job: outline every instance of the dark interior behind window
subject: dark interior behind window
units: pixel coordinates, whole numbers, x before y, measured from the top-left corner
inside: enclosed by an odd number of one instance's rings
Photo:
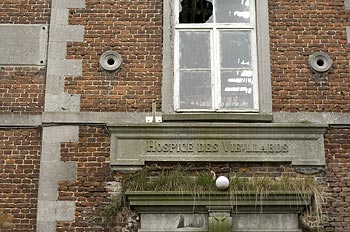
[[[213,5],[210,1],[204,0],[183,0],[182,2],[181,0],[181,5],[182,9],[179,15],[179,22],[182,23],[203,23],[207,22],[212,15],[213,13]]]

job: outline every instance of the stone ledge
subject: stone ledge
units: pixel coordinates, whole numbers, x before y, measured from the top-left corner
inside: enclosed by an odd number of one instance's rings
[[[13,114],[0,114],[0,126],[3,127],[40,127],[42,124],[42,116],[41,114],[35,115]]]
[[[161,119],[165,122],[170,122],[189,121],[193,121],[193,122],[197,121],[220,122],[272,122],[273,118],[273,114],[267,114],[247,113],[178,113],[174,114],[163,114]]]
[[[200,211],[205,211],[213,208],[217,209],[221,207],[225,208],[229,207],[233,211],[240,211],[240,213],[247,211],[250,212],[255,208],[253,211],[261,211],[262,209],[267,212],[277,209],[281,211],[287,210],[289,212],[294,211],[296,212],[311,204],[312,193],[289,192],[277,191],[268,193],[264,195],[254,192],[240,192],[230,195],[229,192],[206,192],[198,194],[187,192],[160,192],[138,191],[127,191],[125,194],[131,207],[135,207],[139,211],[143,212],[156,210],[161,212],[163,207],[165,211],[171,208],[176,211],[181,207],[181,211],[186,209],[187,206],[190,211],[195,207]]]

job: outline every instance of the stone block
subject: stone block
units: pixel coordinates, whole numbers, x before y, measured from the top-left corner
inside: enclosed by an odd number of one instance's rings
[[[66,42],[61,42],[63,41],[57,42],[51,42],[50,40],[49,45],[49,51],[50,51],[48,55],[48,59],[51,60],[55,61],[58,60],[66,60],[66,54],[67,46]]]
[[[49,162],[41,161],[40,178],[44,181],[49,181],[56,184],[56,186],[59,181],[75,181],[76,179],[76,163],[74,162]]]
[[[79,135],[79,126],[53,126],[49,127],[44,127],[43,130],[43,141],[46,141],[53,144],[63,142],[77,142],[79,138],[78,133]]]
[[[232,216],[233,222],[232,228],[234,232],[235,231],[282,231],[299,232],[298,221],[298,214],[235,214]]]
[[[49,232],[56,231],[56,223],[51,221],[37,221],[37,226],[36,224],[37,230],[35,231],[40,232]]]
[[[46,94],[60,95],[61,94],[64,92],[64,76],[54,75],[47,75],[46,80]]]
[[[58,198],[58,187],[57,183],[53,183],[53,181],[51,180],[47,180],[47,178],[46,177],[45,181],[40,181],[40,185],[43,190],[44,191],[39,191],[38,196],[38,200],[47,201],[56,201]]]
[[[68,25],[69,10],[65,8],[63,9],[53,9],[51,13],[51,25]]]
[[[84,27],[79,25],[68,25],[70,26],[62,25],[52,25],[50,29],[50,42],[67,42],[71,41],[72,42],[83,42],[84,38]]]
[[[193,231],[208,231],[208,215],[204,214],[160,214],[154,213],[156,214],[141,214],[141,231],[184,231],[188,232]]]
[[[348,10],[350,10],[350,0],[344,0],[345,9]]]
[[[54,112],[76,112],[80,111],[80,95],[62,94],[58,95],[48,94],[45,97],[45,111]]]
[[[85,0],[52,0],[52,8],[56,9],[57,8],[61,9],[74,8],[85,8]]]
[[[57,59],[59,60],[50,59],[48,65],[47,75],[62,75],[71,76],[75,75],[78,76],[82,75],[82,61],[80,60],[63,60]]]
[[[39,221],[71,221],[75,219],[75,204],[74,202],[66,201],[43,201],[39,200],[38,203],[38,215]]]
[[[346,26],[346,31],[347,39],[347,43],[350,43],[350,26]]]

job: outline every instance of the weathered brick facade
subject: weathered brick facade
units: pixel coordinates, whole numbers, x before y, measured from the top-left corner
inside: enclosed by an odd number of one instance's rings
[[[0,70],[1,81],[0,86],[1,97],[0,108],[0,112],[3,114],[13,113],[16,114],[40,114],[43,110],[44,101],[45,81],[45,69],[40,68],[22,67],[18,68],[8,67],[2,67]]]
[[[18,0],[14,1],[10,0],[3,0],[0,4],[0,23],[3,24],[45,24],[49,23],[50,13],[50,7],[51,1],[47,0]]]
[[[326,135],[326,145],[325,143],[326,150],[327,166],[326,170],[327,176],[327,202],[325,211],[327,212],[328,219],[325,227],[326,231],[348,231],[350,228],[349,201],[350,193],[349,184],[350,179],[349,172],[349,132],[350,134],[349,128],[343,128],[332,128]]]
[[[162,48],[162,1],[158,0],[147,1],[143,0],[135,1],[87,1],[85,9],[71,10],[69,20],[71,25],[84,25],[85,29],[84,42],[69,44],[67,58],[83,60],[83,76],[66,78],[65,88],[68,93],[81,94],[81,111],[136,112],[150,111],[152,100],[157,101],[160,106],[161,90]],[[124,62],[119,73],[109,73],[100,69],[98,63],[101,54],[108,50],[116,50],[122,55]]]
[[[345,28],[349,23],[349,14],[344,7],[344,1],[302,1],[269,1],[270,21],[271,54],[273,106],[274,111],[301,112],[301,111],[312,112],[349,112],[349,83],[348,78],[349,62],[349,48],[347,40]],[[334,61],[334,66],[325,79],[315,77],[309,67],[308,62],[309,55],[318,51],[328,52]]]
[[[106,187],[106,183],[114,180],[109,167],[109,137],[106,129],[102,127],[86,126],[81,126],[79,133],[79,141],[76,143],[62,143],[61,148],[62,160],[67,161],[74,161],[78,163],[77,174],[77,182],[61,182],[59,188],[59,199],[72,201],[76,202],[76,218],[75,222],[58,223],[57,227],[57,231],[69,231],[73,230],[90,231],[104,231],[106,224],[103,220],[103,212],[110,201]]]
[[[65,94],[80,96],[79,109],[69,110],[45,111],[45,98],[48,94],[48,88],[54,91],[60,88],[47,82],[47,66],[0,65],[0,210],[13,216],[12,227],[7,231],[29,231],[50,232],[51,230],[37,229],[53,225],[56,231],[135,231],[135,220],[123,215],[125,220],[111,229],[103,213],[113,200],[112,195],[121,192],[121,181],[125,174],[110,169],[111,136],[106,124],[145,123],[145,116],[151,115],[153,101],[157,102],[157,111],[161,115],[163,75],[163,0],[53,0],[49,1],[17,0],[2,0],[0,4],[0,24],[49,24],[54,21],[59,26],[66,25],[60,13],[68,11],[67,25],[84,26],[84,37],[82,43],[63,38],[67,49],[62,56],[69,60],[81,60],[82,75],[64,75],[63,89]],[[324,143],[326,164],[323,171],[311,174],[325,187],[324,220],[322,224],[326,232],[350,232],[350,99],[349,12],[347,0],[313,0],[309,1],[293,0],[268,0],[272,101],[274,123],[289,123],[302,122],[306,124],[319,123],[329,124]],[[289,163],[223,162],[215,163],[199,162],[182,163],[193,171],[209,169],[221,174],[234,173],[242,177],[277,177],[287,173],[293,176],[306,176]],[[54,154],[59,163],[70,162],[77,169],[72,171],[74,178],[59,179],[57,185],[38,194],[40,166],[42,154],[50,155],[55,152],[42,150],[52,140],[51,148],[59,144],[59,152]],[[38,201],[46,202],[47,198],[54,203],[68,202],[74,204],[64,213],[73,215],[74,220],[62,220],[56,215],[44,220],[41,215],[52,213],[51,209],[38,214]],[[320,51],[328,53],[334,62],[330,72],[321,77],[312,72],[308,64],[309,55]],[[117,72],[103,71],[98,62],[102,53],[110,50],[118,51],[123,56],[123,64]],[[78,141],[71,139],[57,142],[54,137],[63,135],[49,134],[43,139],[42,132],[55,126],[60,127],[75,126],[79,128]],[[145,165],[156,173],[163,169],[170,169],[178,164],[171,162],[149,162]],[[48,60],[62,59],[54,52],[48,51]],[[299,121],[289,113],[297,113],[303,119]],[[63,169],[57,169],[57,176],[64,176]],[[49,14],[54,7],[56,15]],[[319,113],[312,116],[306,113]]]
[[[13,222],[14,226],[9,231],[35,231],[36,223],[38,184],[40,165],[40,152],[41,136],[40,129],[10,129],[0,129],[0,176],[1,180],[0,184],[1,188],[0,195],[0,208],[6,213],[10,213],[13,217]]]

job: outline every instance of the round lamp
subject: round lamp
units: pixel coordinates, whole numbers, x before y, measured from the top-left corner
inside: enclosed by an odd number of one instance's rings
[[[229,180],[228,178],[224,176],[221,176],[217,178],[216,181],[216,187],[220,190],[226,190],[229,186]]]

